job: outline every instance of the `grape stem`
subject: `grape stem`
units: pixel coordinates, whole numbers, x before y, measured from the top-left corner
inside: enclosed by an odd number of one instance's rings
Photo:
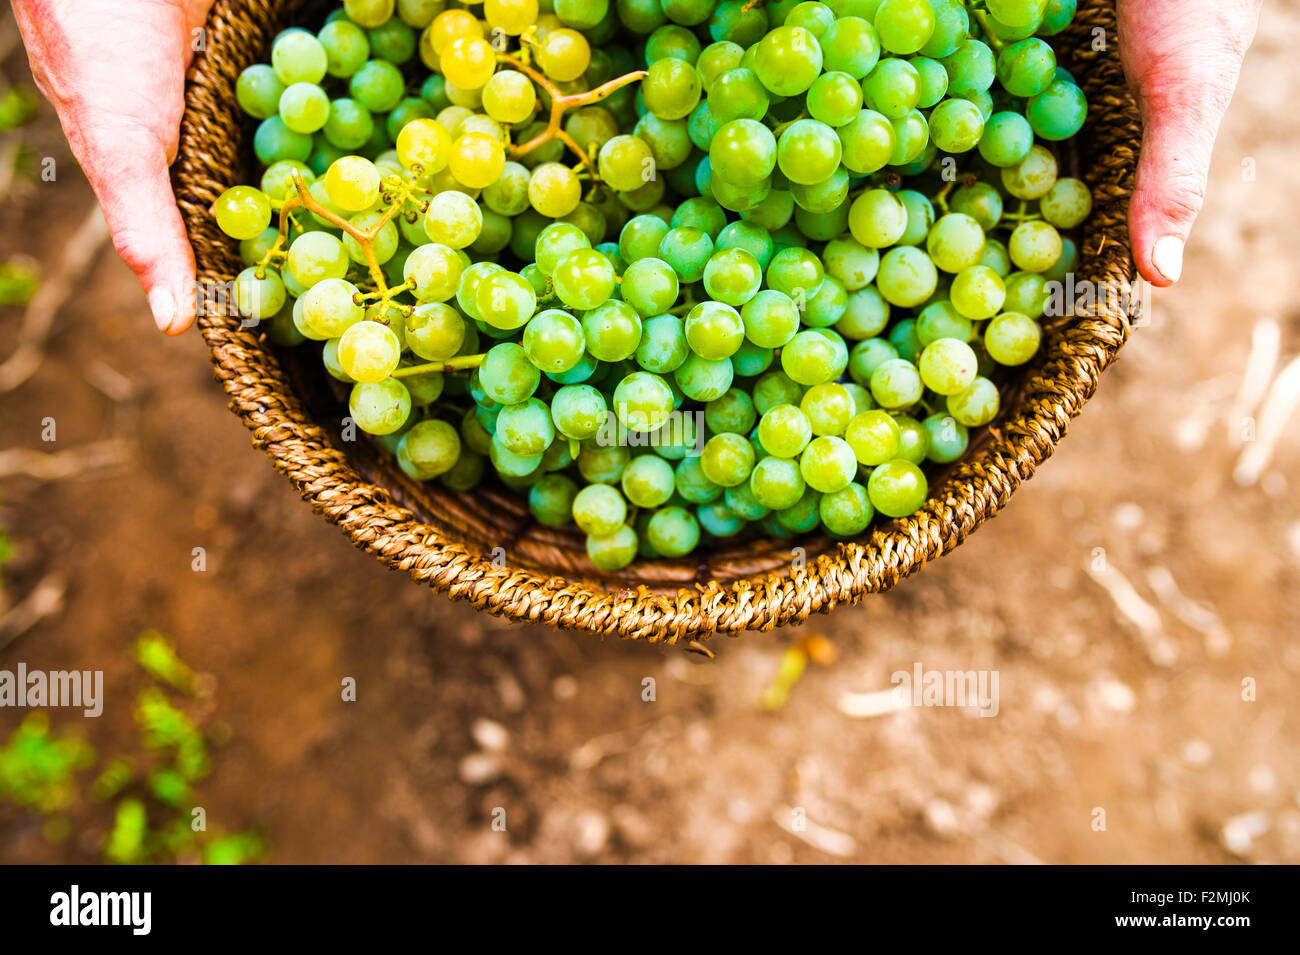
[[[990,17],[987,11],[982,9],[972,9],[971,12],[979,23],[985,36],[985,41],[993,50],[995,54],[1000,53],[1006,44],[994,33],[990,21]]]
[[[515,158],[528,154],[551,140],[558,139],[580,158],[582,165],[588,166],[595,174],[595,165],[592,160],[573,138],[563,129],[562,122],[566,111],[597,103],[619,89],[643,78],[647,75],[646,71],[635,71],[609,81],[590,91],[566,95],[549,79],[540,72],[516,57],[499,53],[498,60],[525,74],[545,91],[551,100],[551,109],[546,129],[525,143],[509,146],[509,154]]]
[[[486,356],[482,354],[469,355],[452,357],[444,361],[436,361],[395,369],[390,376],[396,378],[411,377],[431,373],[473,369],[479,367]]]

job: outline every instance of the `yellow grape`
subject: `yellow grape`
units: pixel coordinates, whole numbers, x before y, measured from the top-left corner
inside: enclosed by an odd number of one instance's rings
[[[496,67],[495,52],[489,43],[483,39],[462,36],[455,39],[444,48],[440,56],[440,66],[443,74],[448,82],[468,90],[481,88],[492,76]]]
[[[455,39],[465,37],[482,39],[484,35],[482,27],[476,17],[468,11],[460,9],[447,10],[435,17],[427,29],[428,44],[434,55],[440,57],[446,47]]]
[[[445,108],[437,114],[436,120],[445,128],[452,137],[459,134],[460,128],[465,119],[474,114],[471,109],[454,105]]]
[[[504,169],[505,155],[503,146],[497,138],[482,132],[469,132],[462,135],[453,143],[449,163],[452,174],[461,182],[473,188],[481,189],[494,183]]]
[[[518,123],[533,115],[536,108],[536,91],[530,79],[521,73],[511,70],[505,70],[494,74],[482,90],[482,105],[487,114],[495,120],[508,124]]]
[[[452,104],[472,110],[480,109],[482,102],[482,88],[464,89],[447,80],[444,85],[445,94]]]
[[[453,136],[439,121],[420,118],[407,123],[399,133],[396,142],[396,150],[400,163],[408,169],[418,164],[425,173],[435,173],[447,167]]]
[[[528,186],[529,201],[537,212],[551,218],[560,218],[574,211],[581,200],[581,185],[574,171],[558,162],[542,163],[534,170]]]
[[[560,28],[549,32],[541,42],[538,59],[543,70],[550,78],[562,82],[574,80],[583,74],[589,65],[591,57],[590,47],[585,37],[577,31],[569,28]]]
[[[521,34],[536,21],[539,11],[539,0],[485,0],[484,9],[485,18],[490,26],[503,30],[506,34],[516,36]]]
[[[324,188],[331,201],[341,209],[350,212],[360,212],[375,204],[379,200],[381,177],[378,168],[367,159],[357,156],[344,156],[332,163],[325,175]]]

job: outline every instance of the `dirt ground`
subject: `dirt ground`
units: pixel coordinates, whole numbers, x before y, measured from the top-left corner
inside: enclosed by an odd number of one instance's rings
[[[197,333],[169,341],[154,332],[136,281],[106,247],[66,305],[36,374],[0,401],[0,448],[68,452],[118,437],[127,459],[55,481],[3,474],[0,514],[17,554],[4,570],[3,599],[11,609],[52,573],[67,582],[61,606],[0,652],[0,668],[103,668],[108,702],[100,720],[55,713],[103,749],[133,737],[131,641],[148,627],[170,635],[186,662],[215,679],[215,712],[232,730],[200,792],[210,817],[230,829],[257,826],[270,837],[270,862],[576,862],[1177,863],[1300,862],[1300,642],[1300,443],[1292,420],[1257,482],[1243,487],[1233,477],[1258,406],[1232,409],[1258,322],[1275,319],[1281,330],[1279,368],[1300,350],[1297,267],[1300,121],[1288,98],[1300,81],[1292,40],[1300,31],[1300,3],[1271,3],[1220,140],[1209,198],[1178,289],[1156,295],[1153,325],[1139,330],[1056,455],[995,522],[894,592],[807,623],[837,648],[834,663],[810,666],[782,709],[762,712],[756,702],[798,630],[714,640],[715,662],[685,652],[506,624],[433,594],[354,549],[270,469],[224,401]],[[45,108],[26,135],[36,155],[58,158],[57,181],[16,183],[0,208],[0,258],[30,254],[52,272],[92,199]],[[927,670],[996,670],[1000,688],[997,717],[981,718],[973,708],[910,708],[870,718],[844,712],[918,662]],[[51,845],[29,817],[0,805],[0,862],[96,861],[96,833]],[[12,350],[22,311],[0,312],[0,357]],[[0,708],[0,742],[24,714]],[[44,418],[57,420],[57,443],[41,442]],[[340,699],[344,678],[356,678],[356,702]],[[6,60],[10,79],[21,78],[22,52]],[[206,571],[192,571],[193,548],[206,549]]]

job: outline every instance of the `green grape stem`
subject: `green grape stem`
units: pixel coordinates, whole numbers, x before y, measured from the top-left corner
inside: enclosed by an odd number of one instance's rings
[[[993,31],[990,22],[990,17],[986,9],[971,9],[971,13],[978,21],[983,31],[985,41],[992,49],[996,55],[1004,49],[1005,44]]]
[[[391,377],[396,378],[412,377],[431,373],[467,370],[479,367],[486,355],[481,353],[473,355],[458,356],[442,361],[437,361],[400,368],[392,372]]]

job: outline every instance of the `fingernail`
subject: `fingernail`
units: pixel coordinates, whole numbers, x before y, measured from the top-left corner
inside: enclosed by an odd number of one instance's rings
[[[1156,241],[1152,254],[1152,262],[1155,268],[1167,279],[1171,282],[1176,282],[1180,279],[1183,263],[1184,241],[1175,236],[1166,236]]]
[[[175,297],[171,291],[164,287],[157,287],[148,293],[148,300],[156,325],[160,331],[166,332],[175,318],[177,309]]]

